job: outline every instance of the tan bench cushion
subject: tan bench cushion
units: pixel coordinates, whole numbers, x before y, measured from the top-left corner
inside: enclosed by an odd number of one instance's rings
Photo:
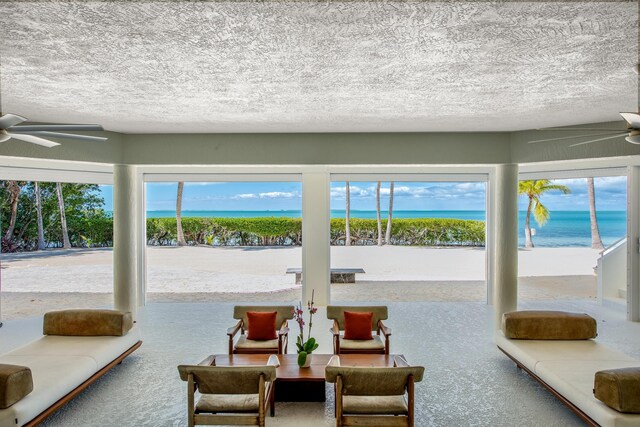
[[[594,393],[595,397],[610,407],[620,412],[629,413],[640,413],[640,367],[625,368],[605,370],[596,372],[594,382]]]
[[[275,349],[275,352],[277,352],[278,346],[278,339],[270,340],[250,340],[246,338],[246,335],[241,335],[235,345],[235,348],[246,349]]]
[[[254,412],[258,412],[259,408],[259,394],[203,394],[196,404],[196,410],[202,412],[222,412],[233,413]]]
[[[404,396],[348,396],[343,396],[343,412],[347,414],[373,414],[396,415],[408,413],[408,406]]]
[[[6,409],[26,396],[33,390],[33,383],[31,370],[27,367],[23,366],[8,364],[0,364],[0,409]]]
[[[512,339],[537,340],[585,340],[597,337],[597,325],[596,320],[587,314],[556,311],[516,311],[503,314],[503,330],[506,337]]]
[[[341,349],[360,350],[385,349],[385,345],[380,336],[374,334],[372,340],[350,340],[342,338],[341,334],[340,345]]]
[[[44,315],[43,326],[43,335],[49,335],[78,336],[123,336],[133,327],[133,323],[131,313],[111,310],[75,309],[73,310],[68,310],[48,312]]]

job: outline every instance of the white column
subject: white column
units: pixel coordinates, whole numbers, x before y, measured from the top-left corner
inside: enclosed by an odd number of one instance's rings
[[[114,238],[113,247],[114,283],[114,305],[115,309],[131,312],[135,319],[136,315],[139,273],[139,261],[138,257],[139,247],[139,235],[137,218],[139,202],[141,196],[137,182],[137,172],[135,166],[125,165],[114,165],[113,212],[113,232]]]
[[[494,291],[493,287],[494,281],[494,256],[495,256],[493,244],[495,231],[494,233],[493,217],[495,196],[495,170],[490,172],[485,188],[485,283],[487,293],[486,298],[486,303],[489,305],[493,305],[494,301]]]
[[[627,319],[631,321],[640,321],[640,250],[639,246],[640,232],[640,167],[636,166],[629,166],[627,176]]]
[[[303,305],[311,299],[312,291],[315,291],[315,303],[320,306],[324,306],[330,303],[330,179],[328,173],[303,173],[302,178],[302,267],[303,271],[302,298]]]
[[[489,249],[493,252],[489,258],[492,262],[493,270],[489,277],[493,278],[493,298],[496,328],[500,327],[503,313],[517,309],[518,251],[518,166],[513,164],[497,165],[494,177],[494,181],[491,186],[493,190],[492,208],[493,241]]]

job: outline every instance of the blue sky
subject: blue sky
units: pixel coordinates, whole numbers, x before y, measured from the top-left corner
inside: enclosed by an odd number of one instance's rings
[[[234,183],[186,183],[183,195],[183,210],[301,210],[301,182],[262,182],[258,183],[236,182]],[[485,183],[408,183],[396,182],[394,193],[394,210],[485,210]],[[554,180],[554,182],[566,185],[572,190],[572,194],[548,193],[543,196],[542,201],[551,210],[588,210],[588,199],[585,179]],[[598,210],[626,210],[626,177],[621,177],[595,178],[596,202]],[[177,187],[177,183],[147,183],[147,210],[174,210]],[[375,210],[375,182],[351,182],[351,204],[353,210]],[[345,209],[345,182],[336,182],[331,184],[331,209]],[[112,210],[112,186],[100,186],[105,199],[105,209]],[[382,183],[381,197],[382,210],[388,205],[389,183]],[[520,210],[526,209],[526,199],[520,196]]]

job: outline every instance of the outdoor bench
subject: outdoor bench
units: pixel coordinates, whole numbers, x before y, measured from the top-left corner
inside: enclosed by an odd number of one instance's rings
[[[25,369],[30,375],[33,385],[13,403],[16,399],[8,403],[8,407],[0,410],[0,427],[34,426],[39,424],[119,363],[141,345],[139,330],[133,324],[130,313],[107,310],[66,310],[45,314],[43,325],[43,337],[0,356],[0,365]],[[4,388],[0,391],[0,395],[16,395],[4,381]]]
[[[365,273],[364,269],[360,268],[331,268],[331,280],[330,278],[331,283],[356,283],[355,276],[356,273],[361,274]],[[295,284],[302,284],[302,268],[289,268],[286,270],[286,274],[295,274]]]
[[[593,327],[587,326],[578,317],[590,317],[574,313],[554,312],[514,312],[503,315],[503,329],[495,332],[495,341],[499,349],[515,362],[517,367],[524,370],[590,426],[617,427],[640,426],[640,414],[619,412],[594,396],[594,388],[598,387],[595,378],[597,372],[640,366],[640,361],[591,339],[597,335],[595,321],[592,317]],[[516,322],[524,321],[529,323],[528,328],[514,328],[505,327],[504,318],[513,315],[519,316]],[[556,327],[566,320],[571,324],[565,328]],[[571,316],[557,321],[561,316]]]

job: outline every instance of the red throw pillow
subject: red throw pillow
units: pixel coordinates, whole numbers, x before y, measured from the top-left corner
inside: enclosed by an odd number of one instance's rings
[[[345,326],[344,339],[355,340],[372,340],[372,324],[373,312],[354,312],[344,311],[344,320]]]
[[[248,326],[247,324],[248,332],[247,339],[254,340],[271,340],[277,338],[276,329],[276,320],[277,312],[247,312]]]

